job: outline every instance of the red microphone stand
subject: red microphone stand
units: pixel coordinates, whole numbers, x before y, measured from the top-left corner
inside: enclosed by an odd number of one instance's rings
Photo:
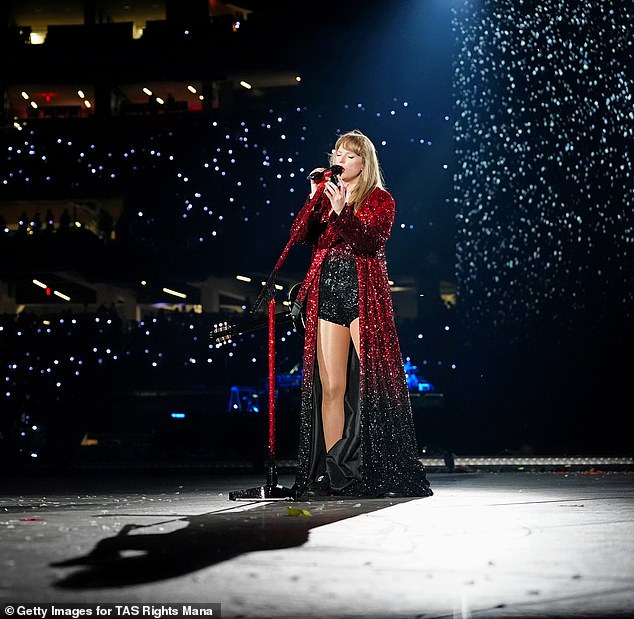
[[[269,411],[268,428],[268,455],[266,480],[264,485],[246,489],[229,492],[229,500],[294,500],[293,493],[291,489],[278,484],[278,475],[276,463],[276,441],[275,422],[276,384],[275,351],[275,334],[276,320],[275,301],[272,297],[268,302],[268,407]],[[273,281],[269,277],[269,282]]]
[[[297,242],[310,215],[323,194],[323,185],[330,176],[327,173],[319,188],[299,213],[291,231],[290,238],[261,291],[251,311],[252,316],[266,302],[268,306],[268,402],[269,412],[267,472],[265,485],[229,492],[229,500],[294,500],[292,489],[279,485],[276,463],[275,424],[275,398],[276,394],[275,349],[275,276],[285,260],[293,244]]]

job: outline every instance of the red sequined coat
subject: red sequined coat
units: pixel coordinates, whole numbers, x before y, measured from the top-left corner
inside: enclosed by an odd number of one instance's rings
[[[332,214],[328,219],[313,212],[313,201],[308,200],[298,215],[291,232],[296,238],[313,246],[311,263],[297,298],[305,301],[306,328],[304,350],[298,466],[295,487],[298,496],[326,468],[339,495],[377,496],[390,491],[407,496],[427,496],[432,494],[424,470],[418,458],[410,400],[396,328],[386,262],[385,250],[395,216],[395,201],[385,189],[375,188],[363,201],[356,213],[347,204],[339,216]],[[351,344],[344,436],[326,455],[321,426],[319,369],[316,358],[317,315],[321,264],[328,253],[355,258],[359,286],[360,352],[358,358]],[[322,201],[322,212],[331,210],[326,197]]]

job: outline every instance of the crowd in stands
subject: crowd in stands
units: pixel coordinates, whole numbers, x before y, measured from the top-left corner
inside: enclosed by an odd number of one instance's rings
[[[232,320],[230,315],[158,310],[139,321],[122,321],[114,308],[99,307],[96,311],[73,312],[67,311],[43,315],[26,311],[16,315],[0,314],[0,379],[2,383],[2,413],[0,417],[0,436],[14,451],[23,443],[31,454],[32,443],[54,424],[64,428],[81,414],[87,423],[93,409],[106,416],[120,413],[102,409],[105,401],[130,404],[133,394],[144,391],[179,392],[196,392],[207,398],[210,416],[226,413],[232,385],[248,385],[257,391],[265,390],[267,366],[266,338],[254,333],[243,336],[234,343],[220,347],[213,343],[210,336],[213,325],[222,320]],[[280,334],[278,361],[280,371],[296,364],[300,343],[292,341],[296,334],[285,332]],[[136,411],[130,410],[126,413],[133,419]]]

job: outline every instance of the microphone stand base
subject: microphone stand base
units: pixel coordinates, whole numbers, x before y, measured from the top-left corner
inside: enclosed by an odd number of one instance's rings
[[[279,485],[274,486],[266,485],[240,490],[233,491],[229,493],[229,499],[234,501],[239,500],[263,500],[267,501],[276,500],[283,500],[294,501],[293,491],[289,488]]]
[[[233,491],[229,493],[229,500],[287,500],[294,501],[296,498],[292,489],[283,486],[278,483],[278,477],[276,465],[274,457],[270,455],[267,465],[267,472],[265,484],[261,486],[242,490]]]

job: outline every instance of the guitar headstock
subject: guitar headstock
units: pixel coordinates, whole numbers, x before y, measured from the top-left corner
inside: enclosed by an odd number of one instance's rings
[[[265,313],[258,315],[250,315],[246,317],[240,317],[237,323],[233,324],[226,322],[216,323],[210,333],[210,339],[218,346],[231,343],[238,337],[265,327],[269,324],[269,316]],[[297,322],[300,317],[303,327],[303,318],[301,315],[301,308],[297,307],[297,315],[292,314],[286,310],[275,315],[278,322],[284,322],[292,320],[297,329]]]
[[[239,332],[236,326],[226,322],[222,322],[214,325],[213,329],[210,332],[210,338],[216,345],[221,346],[226,344],[230,344]]]

